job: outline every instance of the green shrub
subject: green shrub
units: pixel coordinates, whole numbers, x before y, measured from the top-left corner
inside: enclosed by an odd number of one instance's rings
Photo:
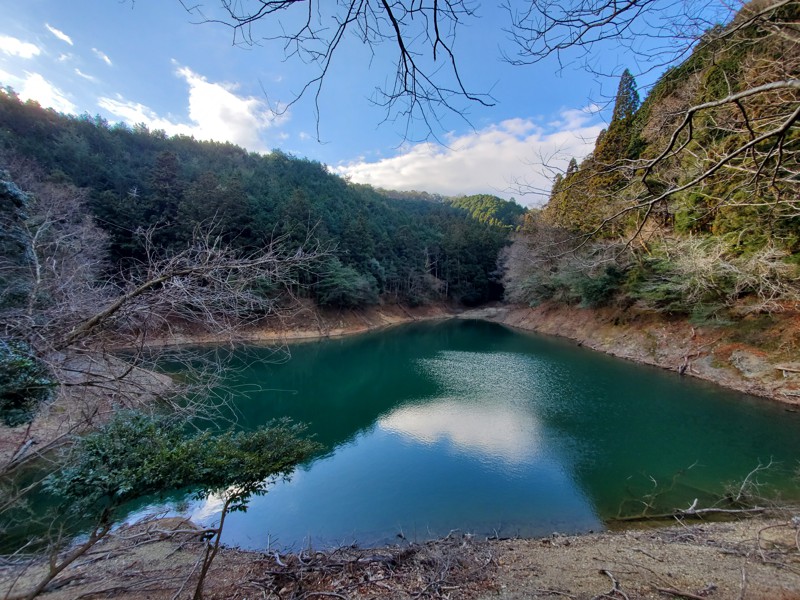
[[[343,307],[354,307],[378,303],[378,286],[375,278],[371,275],[360,273],[351,266],[344,265],[336,258],[332,258],[325,267],[315,288],[316,299],[322,305],[327,305]]]
[[[35,356],[26,344],[15,341],[0,340],[0,418],[8,426],[17,426],[31,421],[39,406],[50,398],[54,384],[47,370]]]
[[[595,308],[607,305],[617,294],[620,290],[626,279],[626,270],[622,267],[613,263],[606,266],[599,275],[593,277],[585,276],[579,283],[579,290],[581,298],[581,306]]]
[[[535,273],[528,277],[520,284],[515,292],[519,298],[530,306],[534,307],[552,298],[556,292],[556,286],[549,274]]]

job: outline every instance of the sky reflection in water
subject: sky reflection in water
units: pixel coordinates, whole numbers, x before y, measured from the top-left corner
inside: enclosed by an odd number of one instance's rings
[[[441,351],[432,358],[417,360],[416,373],[434,382],[440,397],[411,399],[378,418],[376,424],[336,450],[334,455],[315,462],[309,469],[298,471],[290,482],[277,484],[266,497],[252,499],[246,515],[233,515],[226,525],[227,542],[251,548],[263,547],[267,538],[276,546],[325,545],[343,543],[377,544],[395,542],[399,533],[410,539],[423,540],[457,529],[482,534],[528,535],[547,534],[554,530],[583,530],[601,527],[591,505],[570,474],[568,463],[546,444],[545,432],[529,393],[538,377],[535,357],[504,353]],[[219,512],[220,502],[211,498],[192,513],[192,518],[207,523]]]
[[[245,358],[236,385],[261,384],[263,391],[237,399],[241,425],[256,426],[280,415],[307,422],[330,451],[297,471],[290,482],[277,482],[266,496],[252,499],[246,513],[234,513],[226,523],[225,542],[254,549],[316,547],[355,543],[365,546],[396,542],[398,533],[413,542],[447,534],[452,529],[484,535],[532,536],[602,529],[602,519],[641,508],[638,498],[655,492],[662,507],[687,506],[695,498],[706,501],[771,456],[786,469],[774,478],[785,495],[798,494],[790,479],[800,456],[800,418],[767,403],[655,369],[613,359],[555,339],[520,334],[490,323],[453,322],[416,325],[375,334],[292,347],[293,359],[284,365],[263,365]],[[193,503],[185,514],[205,524],[218,519],[219,499]]]

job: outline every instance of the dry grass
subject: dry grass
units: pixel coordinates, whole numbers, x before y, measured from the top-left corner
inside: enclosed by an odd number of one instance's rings
[[[800,518],[785,517],[731,522],[575,536],[554,536],[537,540],[480,541],[457,533],[435,542],[378,549],[341,548],[328,552],[305,551],[294,555],[267,554],[224,549],[213,566],[206,585],[206,598],[297,600],[328,598],[362,599],[371,598],[421,599],[428,598],[476,599],[571,598],[585,600],[607,598],[625,600],[658,598],[763,599],[800,599]],[[52,589],[42,596],[48,600],[76,600],[85,598],[168,599],[190,598],[203,547],[202,531],[182,519],[152,520],[117,532],[64,572]],[[0,570],[0,598],[16,580],[15,590],[24,589],[44,565],[5,564]]]

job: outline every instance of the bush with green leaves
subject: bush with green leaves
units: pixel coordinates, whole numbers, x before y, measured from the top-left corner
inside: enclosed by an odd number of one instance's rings
[[[75,441],[62,468],[48,476],[44,483],[45,490],[61,500],[60,511],[65,518],[75,517],[93,522],[94,526],[86,538],[65,552],[54,551],[51,555],[47,571],[34,586],[22,593],[5,597],[30,599],[39,595],[65,569],[109,533],[118,509],[126,502],[145,495],[183,488],[194,488],[199,499],[217,493],[224,502],[213,540],[207,542],[193,598],[199,600],[203,597],[204,580],[219,549],[226,513],[244,509],[252,496],[266,493],[268,486],[278,477],[288,477],[299,463],[311,457],[318,448],[317,444],[304,437],[305,427],[285,420],[271,423],[254,431],[242,432],[214,432],[189,429],[184,421],[123,410],[115,414],[107,424]]]
[[[61,499],[65,512],[111,519],[114,511],[126,502],[145,495],[183,488],[195,488],[198,497],[205,497],[213,493],[224,493],[231,497],[230,510],[241,510],[251,496],[265,493],[270,482],[277,477],[288,477],[297,464],[311,457],[318,448],[316,443],[304,437],[304,426],[286,421],[277,421],[250,432],[187,432],[186,424],[178,420],[126,411],[115,414],[112,420],[98,430],[79,438],[70,450],[63,468],[49,476],[44,485],[48,492]]]
[[[553,273],[533,273],[517,286],[515,293],[517,297],[523,299],[529,306],[534,307],[550,299],[569,304],[579,304],[583,307],[597,308],[609,304],[621,290],[626,279],[626,270],[618,265],[608,265],[595,274],[588,273],[581,270],[566,269]]]
[[[18,341],[0,339],[0,418],[6,425],[14,427],[31,421],[40,405],[51,397],[54,385],[45,366],[36,357],[28,345]]]
[[[626,270],[623,266],[613,263],[605,266],[596,275],[583,277],[578,283],[578,289],[580,294],[582,306],[594,308],[607,305],[621,289],[626,279]]]

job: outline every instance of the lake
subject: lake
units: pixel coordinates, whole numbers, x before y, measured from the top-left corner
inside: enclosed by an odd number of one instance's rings
[[[520,332],[489,322],[449,320],[414,324],[353,337],[292,345],[290,360],[274,365],[270,349],[253,347],[234,353],[226,388],[234,390],[232,401],[239,427],[250,428],[284,416],[307,423],[327,451],[296,471],[290,482],[277,482],[267,495],[251,499],[247,512],[229,515],[223,538],[227,544],[253,549],[327,547],[343,544],[378,545],[400,540],[421,541],[457,530],[483,536],[533,536],[601,530],[610,518],[642,512],[646,500],[655,512],[688,506],[696,498],[706,506],[760,464],[774,463],[769,472],[758,477],[765,494],[798,497],[794,478],[800,457],[800,415],[778,405],[665,371],[612,358],[561,340]],[[172,504],[167,507],[202,523],[214,523],[222,505],[216,498]]]

